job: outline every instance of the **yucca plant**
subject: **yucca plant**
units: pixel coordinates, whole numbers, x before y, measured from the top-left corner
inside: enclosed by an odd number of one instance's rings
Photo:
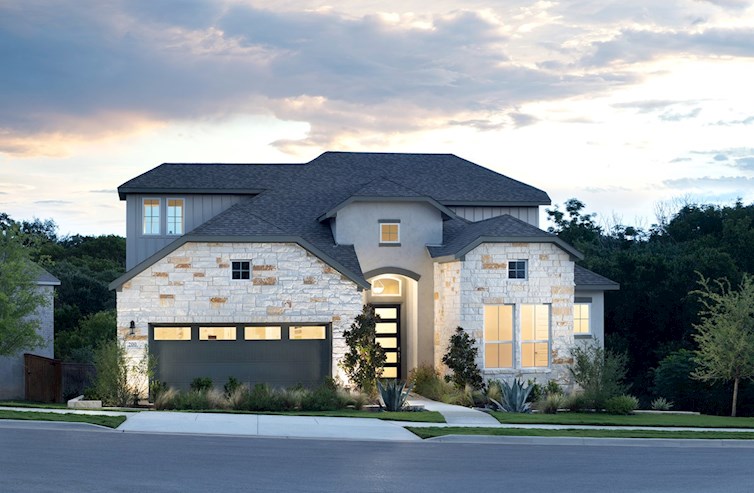
[[[531,406],[527,401],[532,389],[531,385],[526,385],[519,379],[517,378],[510,384],[504,381],[500,383],[501,397],[500,401],[490,398],[490,400],[496,408],[496,410],[514,413],[531,413]]]
[[[409,394],[413,388],[413,384],[407,386],[407,383],[399,380],[384,380],[384,385],[382,381],[378,380],[377,385],[380,396],[381,404],[387,411],[400,411],[404,407]]]

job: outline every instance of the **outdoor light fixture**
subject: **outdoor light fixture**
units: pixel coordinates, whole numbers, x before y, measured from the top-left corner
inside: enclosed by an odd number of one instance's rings
[[[385,287],[383,283],[380,279],[379,279],[372,283],[372,290],[374,294],[378,294],[378,295],[384,292]]]
[[[128,335],[135,335],[135,323],[132,319],[132,321],[130,321],[130,327],[129,325],[130,330],[130,334]]]

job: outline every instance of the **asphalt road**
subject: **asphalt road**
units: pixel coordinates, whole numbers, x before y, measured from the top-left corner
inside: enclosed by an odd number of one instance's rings
[[[71,427],[0,423],[0,492],[206,492],[264,491],[361,492],[559,492],[754,492],[754,448],[679,448],[473,444],[418,442],[369,442],[146,434],[90,431],[86,426]]]

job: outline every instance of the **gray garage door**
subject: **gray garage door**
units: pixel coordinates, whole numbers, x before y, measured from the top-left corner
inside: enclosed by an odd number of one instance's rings
[[[263,326],[251,324],[171,324],[150,324],[149,339],[150,353],[157,358],[156,378],[174,388],[187,389],[195,377],[210,377],[216,388],[221,388],[231,376],[251,386],[257,383],[266,383],[275,387],[287,387],[300,384],[310,387],[318,386],[325,377],[331,375],[331,326],[322,324],[280,324]]]

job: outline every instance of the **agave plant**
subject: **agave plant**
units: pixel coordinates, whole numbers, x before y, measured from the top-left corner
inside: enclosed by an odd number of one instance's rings
[[[404,407],[409,394],[413,388],[413,384],[407,386],[407,383],[399,380],[385,380],[383,384],[379,379],[377,383],[382,405],[387,411],[399,411]]]
[[[501,400],[489,398],[497,410],[506,412],[517,413],[531,413],[531,405],[527,401],[533,387],[529,385],[524,386],[524,382],[517,378],[510,384],[504,381],[500,383],[501,395]]]

